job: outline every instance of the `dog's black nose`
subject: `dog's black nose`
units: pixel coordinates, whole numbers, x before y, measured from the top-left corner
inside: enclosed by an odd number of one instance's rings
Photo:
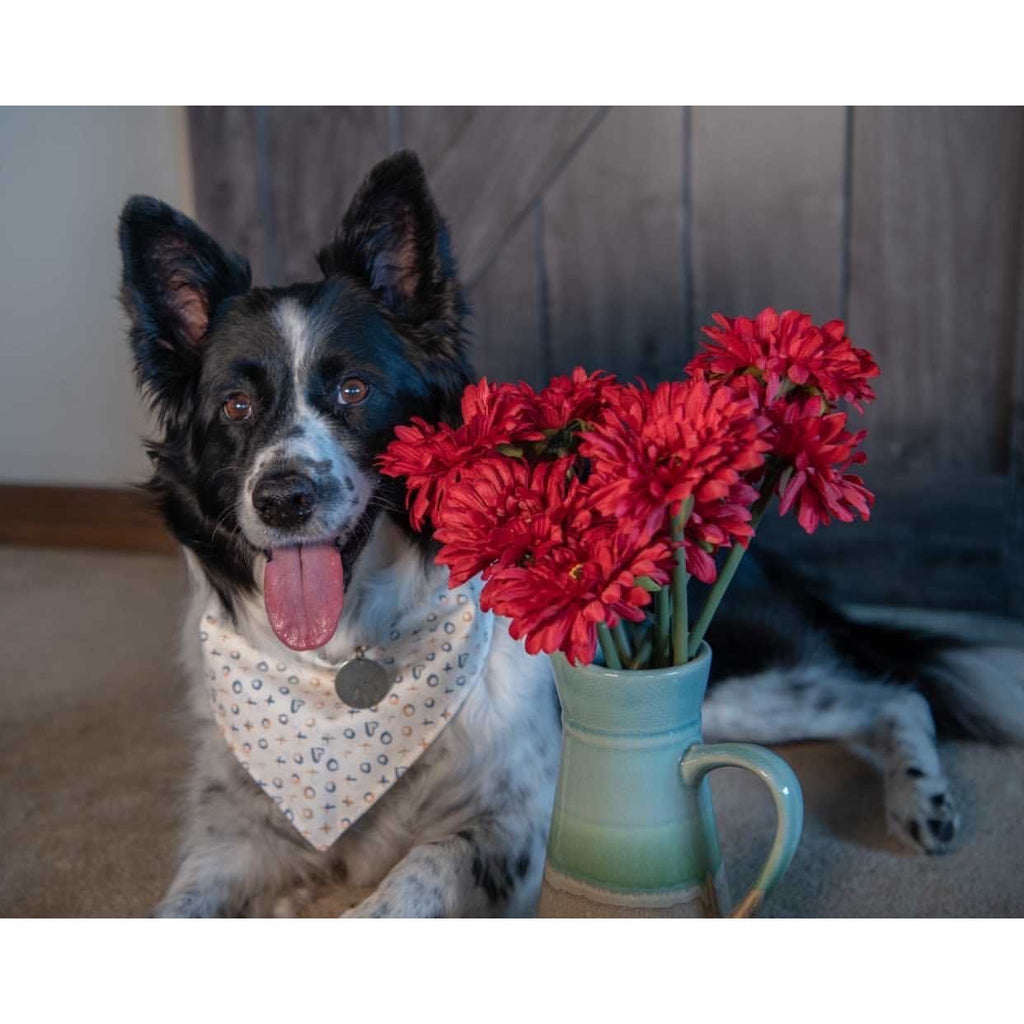
[[[316,505],[317,491],[315,483],[308,477],[297,472],[267,474],[256,485],[253,492],[253,504],[260,518],[269,526],[277,528],[289,528],[298,526],[311,515]]]

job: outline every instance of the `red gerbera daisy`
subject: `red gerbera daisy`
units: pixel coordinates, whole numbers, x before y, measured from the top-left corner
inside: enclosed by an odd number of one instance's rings
[[[753,320],[742,317],[731,319],[715,313],[712,318],[718,326],[701,329],[711,340],[686,368],[689,374],[726,380],[745,391],[763,392],[766,403],[773,403],[781,391],[793,386],[818,390],[830,403],[845,398],[862,411],[862,404],[876,397],[867,381],[880,372],[867,350],[855,348],[846,334],[843,322],[836,319],[820,327],[814,325],[809,315],[791,309],[780,314],[770,307],[765,309]]]
[[[724,385],[712,387],[705,381],[660,383],[655,390],[626,389],[593,427],[583,433],[579,453],[592,461],[595,506],[605,514],[632,521],[650,538],[662,527],[667,511],[677,515],[682,502],[693,496],[696,505],[709,510],[712,503],[726,500],[731,505],[741,504],[749,489],[735,491],[742,474],[759,468],[770,445],[762,435],[767,422],[756,413],[753,402]]]
[[[433,426],[417,416],[413,418],[410,425],[395,427],[396,437],[377,461],[383,475],[407,478],[407,504],[414,529],[421,529],[425,520],[431,518],[447,487],[468,470],[478,459],[491,456],[496,448],[515,439],[542,436],[531,428],[523,426],[524,402],[520,388],[515,385],[493,385],[484,379],[467,387],[461,401],[463,424],[456,429],[444,423]]]
[[[696,501],[685,528],[685,544],[687,571],[705,583],[713,583],[718,574],[712,553],[721,547],[729,547],[735,542],[746,548],[754,535],[751,507],[758,497],[758,491],[743,479],[731,486],[729,494],[725,497],[708,501]]]
[[[570,376],[554,377],[537,396],[536,410],[533,424],[541,429],[562,430],[575,421],[589,422],[599,415],[613,389],[620,387],[613,376],[601,370],[589,374],[581,367],[576,367]]]
[[[809,535],[821,524],[828,525],[833,517],[843,522],[853,521],[856,512],[866,522],[875,497],[858,476],[844,472],[849,466],[866,461],[865,453],[855,450],[865,436],[865,431],[853,434],[846,431],[846,413],[824,414],[824,402],[819,398],[813,397],[802,403],[792,403],[786,408],[779,426],[774,453],[793,468],[787,480],[784,475],[780,491],[780,515],[786,515],[796,504],[798,522]]]
[[[515,640],[525,636],[528,653],[562,651],[571,662],[587,664],[593,661],[597,640],[596,624],[616,625],[622,619],[641,621],[652,597],[637,581],[645,576],[662,585],[669,579],[664,567],[670,555],[665,543],[642,544],[625,532],[609,531],[602,526],[593,530],[584,530],[566,538],[566,543],[547,547],[526,567],[511,566],[494,570],[481,595],[481,607],[511,619],[510,633]]]
[[[486,579],[496,567],[521,565],[545,545],[563,542],[565,525],[576,515],[575,502],[580,482],[568,474],[573,460],[568,458],[531,466],[526,460],[499,456],[476,462],[473,472],[449,487],[433,518],[436,538],[443,543],[435,561],[450,568],[450,586],[457,586],[482,571]]]

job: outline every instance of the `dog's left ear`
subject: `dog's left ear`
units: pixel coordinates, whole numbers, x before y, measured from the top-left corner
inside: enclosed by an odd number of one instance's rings
[[[316,255],[324,275],[347,274],[362,279],[393,313],[413,322],[441,321],[457,327],[461,311],[456,272],[448,231],[429,191],[422,166],[414,153],[403,150],[376,165],[358,190],[343,220],[337,237]]]

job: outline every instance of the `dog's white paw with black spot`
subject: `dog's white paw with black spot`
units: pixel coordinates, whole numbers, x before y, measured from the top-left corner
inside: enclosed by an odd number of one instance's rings
[[[889,830],[896,838],[917,851],[933,854],[947,852],[952,846],[960,830],[961,818],[949,790],[949,783],[942,775],[929,775],[917,768],[911,767],[889,775],[886,781],[886,808]]]

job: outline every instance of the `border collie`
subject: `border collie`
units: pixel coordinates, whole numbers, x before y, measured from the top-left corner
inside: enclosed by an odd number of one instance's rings
[[[185,553],[193,589],[183,637],[196,751],[181,867],[156,912],[160,916],[288,915],[332,880],[376,888],[352,916],[528,915],[539,894],[561,733],[547,659],[530,657],[480,611],[471,585],[446,607],[444,570],[434,565],[432,540],[410,530],[400,484],[376,473],[375,462],[397,426],[414,416],[455,422],[462,390],[472,378],[463,321],[466,313],[447,231],[415,155],[401,152],[376,166],[355,196],[336,236],[317,254],[322,280],[280,288],[252,288],[248,262],[224,250],[191,220],[156,199],[134,196],[121,212],[122,294],[139,383],[158,413],[160,438],[147,445],[155,469],[148,485]],[[723,621],[712,636],[717,676],[703,712],[707,737],[776,742],[811,738],[866,739],[883,759],[887,816],[894,832],[917,850],[942,851],[953,842],[960,822],[937,754],[932,706],[943,722],[986,737],[1024,738],[1024,699],[1020,653],[853,624],[768,565],[769,585],[782,585],[764,621]]]

